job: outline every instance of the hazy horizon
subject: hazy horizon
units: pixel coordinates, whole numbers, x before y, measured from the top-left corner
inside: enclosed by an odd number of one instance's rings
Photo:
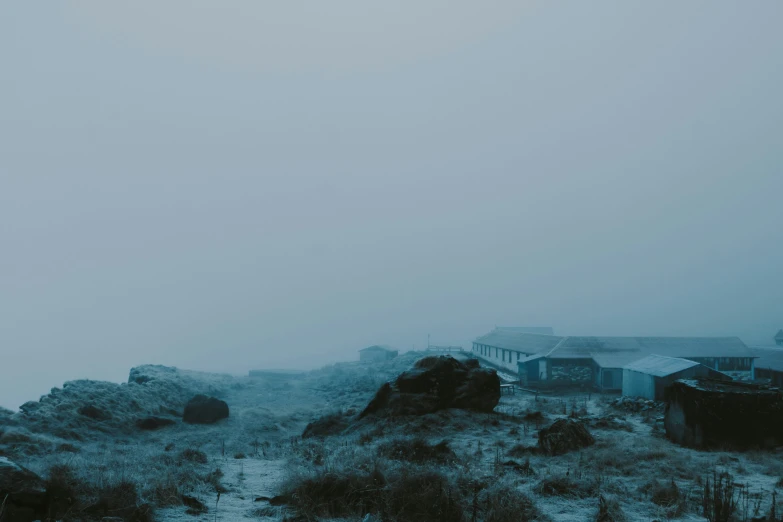
[[[373,344],[421,348],[427,343],[464,345],[497,325],[551,326],[562,335],[678,335],[739,336],[749,344],[768,344],[783,325],[783,36],[783,4],[770,0],[744,4],[726,1],[550,3],[501,0],[490,3],[436,0],[378,5],[352,0],[313,5],[274,5],[242,0],[217,4],[204,0],[113,4],[94,0],[78,0],[64,4],[9,3],[0,7],[0,211],[0,406],[15,408],[74,378],[124,381],[132,365],[157,364],[233,373],[264,367],[313,368],[332,361],[357,359],[357,349]]]

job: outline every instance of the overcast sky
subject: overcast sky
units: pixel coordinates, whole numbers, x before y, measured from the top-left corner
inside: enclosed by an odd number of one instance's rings
[[[449,0],[289,2],[187,0],[115,2],[76,0],[69,2],[2,2],[0,21],[0,406],[15,407],[75,377],[124,381],[132,365],[150,363],[241,373],[252,367],[314,367],[329,361],[356,359],[356,349],[376,343],[422,348],[430,332],[433,342],[465,344],[496,325],[551,325],[561,334],[648,335],[740,335],[749,343],[768,342],[783,322],[783,1],[554,2]]]

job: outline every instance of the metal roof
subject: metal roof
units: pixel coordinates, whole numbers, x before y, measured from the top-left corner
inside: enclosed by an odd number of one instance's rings
[[[765,369],[783,372],[783,348],[775,348],[771,347],[767,348],[758,347],[751,350],[757,358],[755,361],[755,367],[761,369]]]
[[[392,348],[392,347],[384,345],[372,345],[374,346],[367,347],[359,350],[360,352],[367,351],[385,351],[392,352],[397,351]]]
[[[552,327],[496,327],[496,331],[497,330],[505,331],[515,333],[522,333],[544,335],[555,336],[554,331]]]
[[[481,337],[477,338],[474,342],[488,346],[530,354],[544,352],[550,350],[560,342],[563,338],[555,336],[517,332],[509,329],[497,328],[495,330]]]
[[[630,353],[619,353],[613,354],[593,353],[592,357],[596,364],[601,368],[607,369],[608,368],[622,368],[628,364],[643,358],[647,355],[642,352],[632,352]]]
[[[701,364],[685,359],[654,355],[650,355],[626,365],[624,369],[652,375],[658,377],[665,377],[685,370]]]
[[[753,357],[753,353],[738,337],[590,337],[568,337],[549,357],[554,358],[565,358],[588,357],[599,354],[613,354],[617,355],[630,354],[637,352],[644,354],[655,354],[672,357],[692,358]]]

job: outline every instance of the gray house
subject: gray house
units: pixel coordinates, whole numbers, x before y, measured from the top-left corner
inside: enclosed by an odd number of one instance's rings
[[[372,362],[383,361],[395,358],[398,354],[398,351],[391,348],[391,347],[383,345],[373,345],[359,350],[360,358],[359,356],[361,362]]]
[[[731,378],[699,363],[685,359],[654,355],[650,355],[625,366],[622,371],[622,395],[627,396],[640,397],[650,400],[664,400],[664,389],[678,379],[690,379],[700,377],[711,378],[721,380],[731,380]]]

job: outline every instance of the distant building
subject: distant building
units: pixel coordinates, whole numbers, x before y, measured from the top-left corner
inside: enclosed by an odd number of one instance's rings
[[[700,377],[711,378],[721,380],[731,380],[731,378],[696,362],[685,359],[654,355],[650,355],[628,364],[622,370],[622,395],[642,398],[659,401],[664,399],[664,389],[678,379],[684,379]]]
[[[782,330],[781,328],[774,338],[775,342],[775,344],[779,346],[783,346],[783,328]]]
[[[500,369],[506,369],[519,375],[521,385],[544,387],[576,387],[618,392],[623,388],[623,369],[626,365],[653,354],[662,356],[686,359],[738,379],[751,380],[755,378],[754,367],[754,354],[738,337],[628,337],[560,336],[525,332],[523,327],[499,327],[474,341],[472,351],[475,356]]]
[[[375,345],[359,350],[360,356],[360,361],[365,362],[372,362],[383,361],[395,358],[398,354],[398,350],[394,350],[390,347],[382,345]]]

